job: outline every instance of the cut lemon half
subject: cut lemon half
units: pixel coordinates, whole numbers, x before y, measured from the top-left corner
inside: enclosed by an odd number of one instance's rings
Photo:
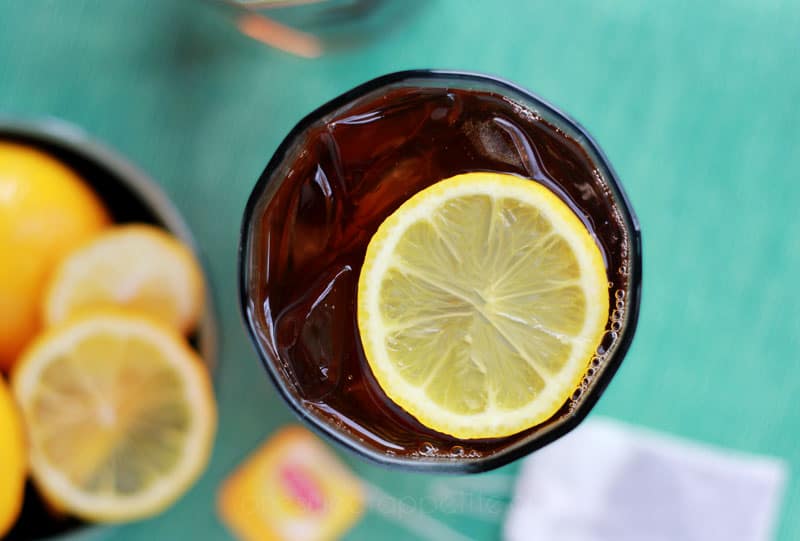
[[[3,377],[0,374],[0,436],[2,443],[0,443],[0,539],[4,538],[6,534],[14,524],[20,513],[24,501],[25,480],[27,472],[27,452],[21,416]]]
[[[209,377],[200,359],[180,335],[163,324],[123,312],[104,311],[81,316],[40,336],[25,352],[13,372],[12,387],[28,429],[31,474],[47,500],[56,507],[88,520],[116,522],[145,517],[160,512],[186,491],[207,465],[216,425],[216,409]]]
[[[150,225],[134,224],[114,227],[99,235],[67,257],[55,270],[45,294],[44,319],[50,325],[63,321],[84,310],[111,307],[123,307],[136,310],[165,322],[184,333],[193,329],[201,313],[204,287],[201,268],[189,249],[165,231]]]
[[[600,248],[582,222],[563,201],[541,184],[512,175],[482,172],[459,175],[437,183],[411,197],[383,222],[369,243],[358,286],[358,325],[367,361],[378,383],[388,397],[429,428],[463,439],[505,437],[549,419],[576,390],[604,333],[608,315],[608,281]]]

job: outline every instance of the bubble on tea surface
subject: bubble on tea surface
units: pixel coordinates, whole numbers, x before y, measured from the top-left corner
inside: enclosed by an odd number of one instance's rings
[[[601,342],[596,349],[597,357],[604,360],[604,355],[608,352],[615,342],[617,338],[617,332],[610,330],[605,332],[601,340]]]
[[[438,448],[430,442],[423,442],[419,448],[419,454],[423,456],[433,456],[438,452]]]
[[[518,103],[512,99],[504,96],[501,99],[505,102],[511,107],[515,114],[521,117],[525,120],[532,123],[541,121],[541,116],[537,112],[530,109]]]

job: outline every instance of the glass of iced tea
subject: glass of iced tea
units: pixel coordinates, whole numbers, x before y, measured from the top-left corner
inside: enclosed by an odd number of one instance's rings
[[[246,326],[269,375],[282,396],[306,423],[353,451],[382,464],[428,471],[477,472],[501,466],[550,442],[574,428],[590,411],[616,372],[634,336],[640,299],[641,257],[639,225],[625,193],[601,149],[577,123],[535,95],[503,80],[479,74],[428,70],[395,73],[372,80],[336,98],[301,120],[278,148],[255,187],[245,209],[240,249],[240,300]]]

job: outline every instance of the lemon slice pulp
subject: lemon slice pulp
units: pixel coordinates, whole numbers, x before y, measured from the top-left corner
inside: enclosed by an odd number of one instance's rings
[[[13,374],[12,388],[26,420],[30,446],[30,467],[35,482],[49,502],[84,519],[98,521],[123,521],[152,515],[164,509],[186,490],[201,472],[209,456],[216,424],[216,410],[208,374],[201,361],[179,334],[160,323],[121,312],[104,311],[82,316],[46,332],[23,354]]]
[[[577,388],[604,333],[608,315],[608,281],[602,254],[590,231],[561,199],[537,182],[507,174],[479,172],[460,175],[439,182],[414,195],[384,221],[370,241],[359,280],[357,318],[365,355],[376,380],[388,397],[429,428],[463,439],[505,437],[549,419]]]

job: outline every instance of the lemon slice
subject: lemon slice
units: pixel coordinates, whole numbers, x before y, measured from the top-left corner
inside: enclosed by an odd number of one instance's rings
[[[386,395],[429,428],[463,439],[509,436],[546,420],[560,408],[577,387],[603,335],[608,315],[608,282],[602,254],[589,231],[567,205],[543,185],[511,175],[481,172],[461,175],[441,181],[414,195],[383,222],[369,243],[358,286],[358,326],[368,364]]]
[[[44,319],[50,325],[63,321],[83,310],[110,307],[123,307],[136,310],[161,320],[183,332],[189,332],[194,328],[202,310],[203,290],[202,270],[189,249],[163,230],[144,224],[114,226],[68,256],[56,269],[45,292]]]
[[[121,312],[106,311],[83,315],[40,336],[24,353],[13,373],[12,387],[28,429],[31,471],[35,482],[50,503],[87,520],[117,522],[153,515],[168,506],[190,486],[207,464],[216,424],[216,409],[208,374],[198,357],[181,336],[159,322]]]

